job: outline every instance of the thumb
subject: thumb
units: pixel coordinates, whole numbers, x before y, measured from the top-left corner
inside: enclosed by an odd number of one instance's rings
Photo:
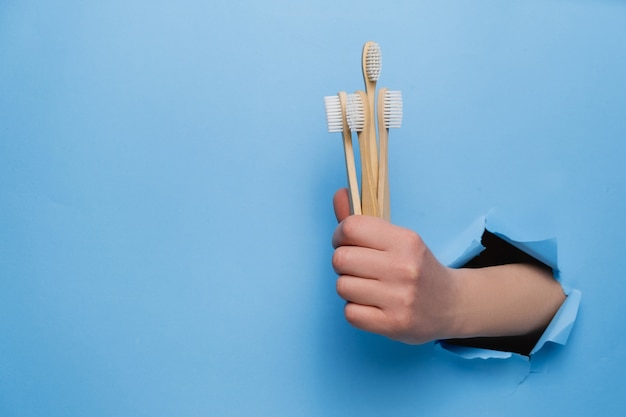
[[[338,222],[342,221],[351,214],[350,211],[350,207],[348,191],[345,187],[337,191],[334,195],[333,200],[333,204],[336,218]]]

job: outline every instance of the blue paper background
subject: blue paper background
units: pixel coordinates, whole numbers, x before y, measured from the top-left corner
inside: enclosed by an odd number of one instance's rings
[[[0,6],[0,415],[4,416],[411,415],[620,415],[626,406],[622,383],[626,350],[624,257],[626,214],[624,155],[626,150],[626,2],[620,1],[400,1],[232,2],[174,1],[1,1]],[[464,360],[432,344],[410,347],[355,330],[345,323],[330,264],[330,237],[335,224],[329,199],[346,182],[340,136],[326,133],[323,96],[362,88],[359,53],[366,40],[376,40],[382,47],[383,67],[379,85],[404,92],[404,126],[391,134],[390,167],[393,222],[417,230],[438,254],[474,220],[490,211],[532,241],[557,236],[562,282],[584,293],[579,316],[567,346],[547,346],[529,362],[522,360]]]

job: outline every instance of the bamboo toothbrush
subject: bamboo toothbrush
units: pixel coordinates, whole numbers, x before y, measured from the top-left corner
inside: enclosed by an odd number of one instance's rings
[[[338,95],[324,97],[328,129],[330,133],[338,132],[342,132],[349,195],[350,213],[359,215],[362,213],[357,178],[354,153],[352,141],[352,134],[348,125],[346,112],[347,94],[339,91]]]
[[[378,186],[378,153],[376,137],[375,114],[375,105],[376,83],[380,75],[382,64],[382,60],[380,48],[376,42],[369,41],[364,44],[362,55],[362,68],[365,85],[365,90],[367,98],[368,108],[367,120],[369,125],[368,130],[367,144],[371,158],[371,164],[374,171],[374,187]],[[374,191],[377,193],[377,187]]]
[[[388,133],[390,128],[400,128],[402,121],[402,96],[400,91],[391,91],[386,88],[380,88],[378,95],[377,111],[378,121],[379,155],[378,194],[378,204],[380,215],[390,222],[390,199],[388,175]]]
[[[374,155],[372,155],[371,144],[369,140],[370,136],[370,123],[369,116],[370,112],[366,93],[362,91],[357,91],[356,93],[347,95],[347,121],[350,129],[357,132],[360,152],[361,168],[361,189],[362,215],[379,216],[377,197],[377,164],[374,168],[373,160],[377,161],[376,143],[374,141]]]

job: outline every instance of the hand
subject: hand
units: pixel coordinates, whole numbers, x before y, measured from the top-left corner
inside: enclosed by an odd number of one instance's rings
[[[472,269],[467,268],[451,269],[439,263],[419,235],[410,230],[395,226],[383,219],[367,216],[350,216],[347,190],[341,189],[334,195],[334,209],[339,224],[334,233],[332,241],[335,249],[332,264],[339,277],[337,281],[337,293],[346,300],[345,311],[346,319],[357,328],[387,336],[396,340],[416,344],[438,339],[481,337],[495,337],[540,334],[566,299],[563,291],[548,269],[529,264],[510,264]]]
[[[335,249],[332,264],[339,277],[337,281],[337,293],[346,300],[345,311],[346,319],[355,327],[408,343],[424,343],[431,340],[452,337],[457,327],[455,309],[457,293],[451,271],[438,262],[419,236],[410,230],[395,226],[383,219],[367,216],[349,216],[348,190],[342,189],[335,194],[334,201],[335,214],[340,223],[334,233],[332,241]]]

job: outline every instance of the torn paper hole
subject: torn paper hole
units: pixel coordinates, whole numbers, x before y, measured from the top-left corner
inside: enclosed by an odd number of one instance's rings
[[[522,239],[516,239],[508,233],[503,233],[489,223],[486,217],[482,217],[469,228],[440,258],[442,262],[454,268],[463,267],[480,254],[486,249],[482,244],[483,234],[488,233],[496,236],[533,259],[551,268],[558,277],[557,251],[556,238],[533,241],[526,241]],[[560,282],[567,297],[545,330],[530,351],[530,357],[537,352],[548,342],[565,345],[576,319],[581,297],[581,292],[574,289],[569,289]],[[441,347],[464,358],[471,359],[505,359],[520,354],[506,351],[464,346],[443,341],[438,341]]]

